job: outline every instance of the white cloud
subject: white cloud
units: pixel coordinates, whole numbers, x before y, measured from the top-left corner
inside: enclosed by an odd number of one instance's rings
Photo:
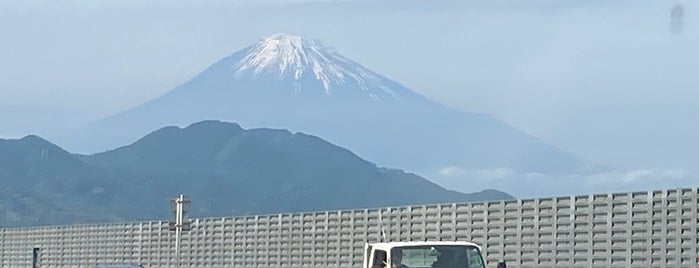
[[[699,177],[684,170],[676,169],[657,170],[651,169],[638,169],[622,171],[614,171],[591,174],[578,174],[558,175],[539,173],[520,173],[510,168],[504,167],[492,169],[469,169],[453,166],[440,169],[435,175],[423,174],[437,183],[447,188],[465,192],[472,192],[487,189],[495,189],[502,190],[521,198],[573,195],[581,195],[612,192],[639,191],[687,187],[695,187],[699,182]]]
[[[462,170],[460,167],[453,166],[450,166],[440,169],[438,173],[441,175],[443,175],[447,176],[457,174],[463,171]]]

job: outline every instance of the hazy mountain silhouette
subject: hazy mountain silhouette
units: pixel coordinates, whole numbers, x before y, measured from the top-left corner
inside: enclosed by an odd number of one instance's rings
[[[86,164],[75,156],[52,144],[36,136],[28,136],[18,140],[0,140],[0,224],[32,224],[57,222],[64,223],[99,220],[108,220],[112,218],[104,205],[109,204],[118,194],[122,188],[113,178],[113,174]]]
[[[237,124],[214,121],[203,121],[184,128],[166,127],[151,133],[130,145],[93,155],[74,155],[36,136],[29,136],[19,140],[0,140],[0,225],[55,224],[65,223],[170,218],[167,200],[180,193],[188,194],[193,200],[192,216],[216,216],[365,207],[480,200],[511,199],[510,195],[492,190],[471,194],[466,194],[447,190],[421,177],[398,170],[380,168],[347,150],[314,136],[275,129],[243,129]]]
[[[487,114],[466,113],[447,108],[424,97],[399,83],[382,76],[341,55],[318,41],[286,34],[277,34],[264,39],[217,62],[192,79],[164,95],[139,106],[96,122],[92,128],[98,139],[81,139],[80,143],[93,149],[120,146],[146,133],[166,125],[185,126],[198,121],[211,119],[237,122],[248,128],[266,127],[287,129],[315,135],[347,148],[361,156],[382,165],[423,172],[432,172],[448,166],[454,166],[477,169],[506,167],[525,172],[560,173],[580,172],[590,166],[585,161],[526,134]]]

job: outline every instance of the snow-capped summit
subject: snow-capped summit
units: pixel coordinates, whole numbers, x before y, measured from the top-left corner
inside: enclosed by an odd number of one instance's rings
[[[136,107],[100,121],[100,132],[95,134],[95,144],[107,141],[114,146],[126,144],[157,128],[173,125],[183,126],[204,120],[218,120],[235,122],[249,128],[276,128],[302,132],[318,136],[346,147],[358,154],[384,166],[403,167],[430,175],[447,167],[456,167],[463,170],[482,170],[504,167],[529,173],[570,172],[581,174],[578,169],[584,162],[574,156],[550,146],[488,115],[459,112],[432,101],[398,82],[371,71],[315,40],[287,34],[274,34],[217,61],[191,79],[163,95]],[[77,144],[85,144],[85,139],[76,139]],[[229,139],[230,143],[242,142],[238,139]]]
[[[299,92],[312,87],[303,83],[312,80],[319,81],[326,95],[333,95],[336,90],[349,90],[353,89],[360,90],[374,101],[399,100],[400,96],[384,78],[339,54],[335,49],[325,46],[319,41],[305,37],[282,33],[270,36],[243,50],[245,54],[231,67],[234,71],[237,78],[246,77],[254,78],[262,76],[271,76],[279,80],[291,80],[295,82],[293,90]]]

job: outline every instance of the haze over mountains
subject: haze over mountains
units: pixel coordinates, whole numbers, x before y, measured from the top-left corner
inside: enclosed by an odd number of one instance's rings
[[[168,199],[183,192],[191,196],[194,202],[191,216],[223,216],[264,213],[386,206],[395,205],[510,199],[514,197],[502,192],[491,190],[468,194],[447,190],[423,178],[397,170],[378,167],[347,150],[329,143],[315,136],[272,129],[243,129],[237,124],[214,121],[202,121],[184,128],[164,127],[127,146],[92,155],[74,155],[37,136],[30,136],[17,140],[0,140],[0,225],[10,226],[96,222],[124,220],[165,219],[169,217]]]
[[[152,100],[188,80],[218,60],[264,37],[281,31],[317,38],[341,51],[343,55],[446,106],[463,111],[489,113],[523,131],[582,158],[615,168],[609,171],[567,175],[517,171],[509,167],[471,169],[454,166],[418,173],[448,188],[463,190],[494,188],[527,197],[696,186],[699,182],[699,124],[694,123],[699,112],[699,75],[699,26],[699,17],[689,13],[697,8],[698,1],[681,1],[688,12],[683,19],[685,26],[681,34],[673,33],[671,8],[679,3],[659,1],[465,1],[401,1],[399,6],[393,1],[274,1],[265,5],[257,1],[174,1],[155,2],[117,1],[91,4],[26,1],[8,2],[0,12],[4,50],[0,50],[0,137],[17,139],[32,133],[48,139],[73,152],[88,153],[80,146],[85,139],[68,130]],[[134,136],[138,139],[156,127]],[[126,139],[118,147],[134,141]]]
[[[510,126],[491,115],[462,112],[450,109],[430,100],[397,82],[369,70],[316,40],[288,34],[275,34],[218,61],[192,79],[158,98],[95,123],[92,128],[93,136],[99,136],[99,140],[80,138],[79,144],[89,144],[92,151],[121,145],[145,133],[166,125],[185,125],[202,120],[214,119],[240,123],[244,127],[266,127],[287,129],[316,135],[349,149],[361,156],[379,164],[418,172],[431,173],[453,167],[478,169],[508,167],[518,171],[552,174],[564,174],[585,172],[597,167]]]

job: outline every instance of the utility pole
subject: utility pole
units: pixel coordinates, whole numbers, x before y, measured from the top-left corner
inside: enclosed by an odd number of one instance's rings
[[[173,212],[174,220],[169,223],[169,231],[175,231],[175,248],[176,252],[175,254],[175,258],[176,267],[180,268],[180,245],[182,233],[191,229],[190,221],[184,219],[186,213],[188,212],[191,201],[187,196],[181,194],[175,198],[170,200],[170,206]]]

